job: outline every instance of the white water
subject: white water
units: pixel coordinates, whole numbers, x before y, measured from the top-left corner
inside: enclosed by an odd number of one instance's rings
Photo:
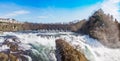
[[[31,61],[56,61],[55,52],[55,40],[60,38],[64,39],[69,43],[75,48],[79,51],[80,51],[85,54],[85,55],[89,61],[120,61],[120,49],[110,49],[105,47],[98,42],[96,41],[98,40],[93,39],[86,35],[77,35],[71,32],[44,32],[46,33],[38,32],[35,33],[31,32],[27,33],[19,32],[4,32],[4,33],[0,35],[1,36],[0,39],[0,43],[1,43],[5,40],[4,36],[9,36],[7,35],[11,36],[9,35],[15,36],[19,38],[21,42],[19,45],[19,49],[22,50],[27,51],[25,50],[30,50],[30,56],[26,55],[23,56],[28,57],[28,60]],[[4,45],[3,44],[0,48],[0,51],[4,51],[5,50],[10,48]]]

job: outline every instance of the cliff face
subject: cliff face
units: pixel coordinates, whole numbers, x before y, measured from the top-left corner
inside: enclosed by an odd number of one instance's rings
[[[61,39],[57,39],[59,40],[56,40],[56,55],[57,61],[87,61],[86,57],[84,56],[85,55],[75,49],[68,43]]]
[[[94,38],[98,39],[102,44],[108,47],[115,48],[116,48],[120,47],[120,31],[119,27],[120,29],[119,24],[116,19],[112,18],[114,17],[112,16],[108,14],[109,15],[104,14],[104,13],[101,9],[97,11],[88,19],[88,20],[81,29],[77,30],[77,32],[83,32],[81,33],[87,34]]]

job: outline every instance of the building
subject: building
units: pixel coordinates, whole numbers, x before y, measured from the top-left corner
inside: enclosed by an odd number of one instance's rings
[[[4,22],[11,23],[21,23],[15,20],[16,19],[7,18],[0,18],[0,22]]]

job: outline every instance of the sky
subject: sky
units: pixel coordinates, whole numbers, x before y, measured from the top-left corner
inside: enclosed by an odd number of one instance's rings
[[[0,0],[0,17],[3,18],[13,18],[19,21],[23,22],[27,22],[42,23],[53,23],[60,22],[64,23],[65,22],[69,22],[77,20],[88,19],[88,17],[94,13],[94,11],[95,11],[101,8],[105,11],[106,14],[108,14],[108,13],[112,15],[119,20],[120,14],[120,0]]]

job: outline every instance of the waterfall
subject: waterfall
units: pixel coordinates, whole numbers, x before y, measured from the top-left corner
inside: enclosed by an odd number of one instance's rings
[[[53,32],[48,31],[46,32],[37,31],[35,32],[5,32],[2,34],[0,34],[0,52],[2,52],[6,50],[7,50],[11,49],[7,46],[2,44],[3,43],[5,39],[9,38],[10,39],[11,37],[15,37],[21,42],[19,43],[18,44],[19,50],[22,50],[22,54],[21,56],[25,59],[29,61],[57,61],[56,57],[55,56],[55,49],[56,51],[55,44],[55,40],[61,38],[65,40],[69,43],[76,49],[84,54],[85,54],[85,55],[89,61],[118,61],[120,60],[120,56],[119,53],[120,49],[111,49],[104,46],[95,39],[91,38],[87,35],[81,35],[77,34],[77,36],[75,33],[71,32],[55,32],[51,31]],[[10,41],[8,42],[12,42],[14,41]]]

